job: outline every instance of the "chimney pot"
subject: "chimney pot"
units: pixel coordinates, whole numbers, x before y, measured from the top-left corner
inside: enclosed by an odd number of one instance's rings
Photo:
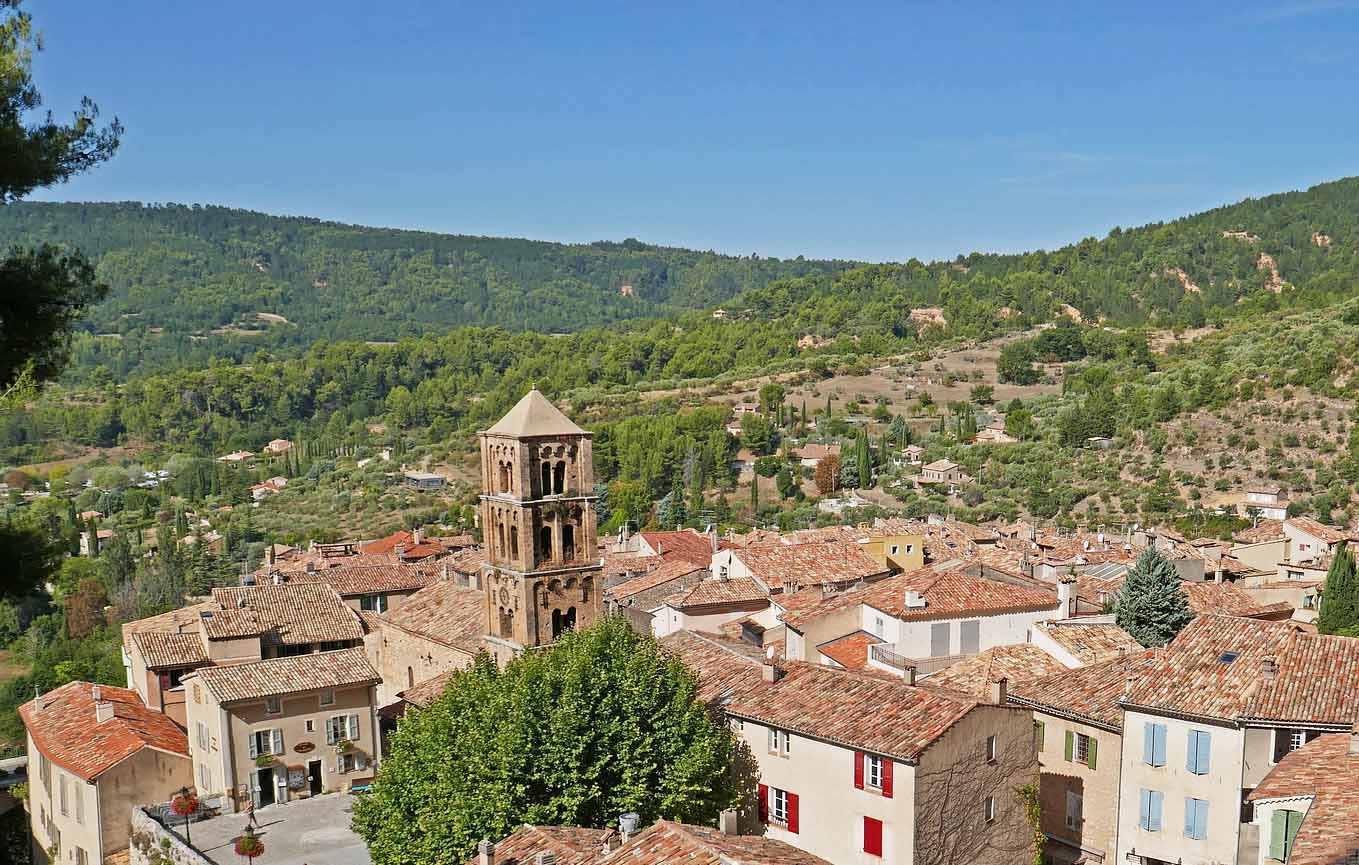
[[[766,663],[762,664],[762,681],[769,683],[773,683],[778,681],[784,676],[784,671],[771,661]]]
[[[911,665],[904,668],[903,675],[904,680],[907,685],[912,686],[916,685],[917,673],[917,666]]]
[[[395,546],[394,551],[395,557],[399,559],[403,558],[406,552],[406,546],[399,544]]]
[[[990,701],[994,704],[1003,706],[1007,703],[1008,695],[1008,678],[1002,677],[998,679],[990,682]]]
[[[535,857],[535,861],[536,865],[556,865],[557,860],[556,853],[549,851],[539,851]]]
[[[482,840],[478,846],[478,865],[494,865],[495,859],[495,847],[493,843],[488,840]]]
[[[639,819],[639,815],[634,812],[629,812],[619,816],[619,827],[621,838],[621,843],[626,844],[632,836],[636,832]]]
[[[739,835],[738,820],[738,812],[734,809],[728,809],[720,812],[719,819],[719,828],[723,835],[734,836]]]
[[[91,697],[93,701],[97,703],[102,701],[102,688],[98,683],[91,686]]]
[[[1273,681],[1277,678],[1278,668],[1276,660],[1271,657],[1266,657],[1261,660],[1261,671],[1266,681]]]
[[[114,718],[114,707],[112,702],[105,701],[95,703],[96,717],[96,723],[100,724]]]

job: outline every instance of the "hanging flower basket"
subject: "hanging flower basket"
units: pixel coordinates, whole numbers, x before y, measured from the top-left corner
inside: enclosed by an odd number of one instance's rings
[[[352,742],[346,739],[341,739],[335,743],[334,747],[336,755],[341,755],[347,752],[353,748]]]
[[[251,860],[263,854],[265,848],[263,842],[254,835],[252,831],[249,830],[235,841],[234,850],[237,855]]]
[[[176,816],[186,817],[191,815],[198,811],[200,803],[195,793],[190,792],[186,794],[176,794],[171,801],[171,809]]]
[[[255,765],[259,768],[266,768],[272,766],[276,761],[275,755],[261,754],[255,758]]]

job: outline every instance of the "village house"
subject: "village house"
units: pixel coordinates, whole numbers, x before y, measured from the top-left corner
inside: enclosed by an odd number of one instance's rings
[[[973,441],[980,444],[1007,444],[1016,443],[1020,440],[1006,432],[1003,421],[996,421],[979,430]]]
[[[971,481],[970,477],[964,472],[962,466],[945,459],[940,459],[923,466],[920,473],[915,479],[915,484],[918,488],[925,487],[938,487],[945,490],[950,494],[956,492],[959,487]]]
[[[638,629],[658,633],[664,629],[663,617],[657,620],[657,614],[666,602],[679,600],[710,574],[705,567],[678,557],[667,559],[653,557],[658,560],[651,568],[636,576],[607,588],[605,595],[605,603],[610,612],[624,612]]]
[[[919,445],[911,444],[902,449],[901,456],[905,464],[916,465],[921,465],[924,449]]]
[[[187,740],[183,730],[167,716],[144,706],[136,691],[84,682],[71,682],[19,706],[19,714],[27,730],[28,794],[26,801],[35,862],[53,862],[95,865],[129,847],[128,809],[131,803],[165,803],[180,789],[194,784]]]
[[[1278,485],[1270,484],[1257,484],[1246,489],[1245,496],[1242,506],[1243,513],[1253,513],[1263,518],[1273,520],[1283,520],[1287,518],[1287,510],[1289,502],[1281,497],[1282,490]]]
[[[854,540],[826,543],[786,544],[779,543],[740,548],[721,549],[712,553],[710,569],[719,578],[754,580],[766,595],[790,592],[809,586],[843,588],[862,582],[872,582],[890,574],[890,567],[867,553],[862,545]]]
[[[767,836],[836,863],[883,863],[905,865],[925,860],[1010,865],[1030,849],[1031,835],[1016,788],[1038,780],[1030,712],[1008,704],[1004,680],[994,683],[989,700],[983,701],[890,678],[795,661],[762,665],[761,681],[730,698],[726,713],[759,765],[758,808]]]
[[[196,787],[200,796],[222,796],[226,808],[234,811],[251,802],[258,807],[347,788],[371,779],[380,753],[376,689],[381,679],[358,647],[199,668],[186,677],[188,726]]]
[[[331,568],[310,568],[276,574],[274,578],[277,582],[296,583],[323,583],[333,588],[347,605],[356,610],[377,613],[382,613],[399,608],[406,600],[442,577],[427,569],[399,562],[349,563]]]
[[[263,447],[262,452],[271,455],[281,455],[291,450],[293,446],[292,441],[285,439],[274,439]]]
[[[1024,643],[1031,624],[1060,617],[1062,606],[1058,595],[1043,589],[1025,587],[974,576],[957,566],[928,567],[900,574],[854,590],[826,596],[819,601],[795,607],[781,616],[787,629],[785,651],[787,658],[822,663],[832,662],[851,668],[864,666],[904,676],[908,671],[924,676],[992,647]],[[847,647],[837,640],[861,633],[852,662],[846,659]]]
[[[397,700],[400,692],[452,670],[467,668],[483,646],[482,637],[486,630],[485,595],[479,589],[463,587],[451,580],[438,579],[408,597],[384,614],[364,613],[364,621],[369,631],[363,642],[369,659],[382,678],[377,690],[378,705],[385,707]]]
[[[837,443],[829,444],[808,443],[800,446],[795,452],[795,456],[799,459],[800,465],[805,468],[815,469],[822,460],[834,456],[838,458],[841,456],[841,445]]]
[[[1259,825],[1241,821],[1247,797],[1288,754],[1323,734],[1348,732],[1359,716],[1359,639],[1306,634],[1296,624],[1203,614],[1187,625],[1139,676],[1122,699],[1124,736],[1120,773],[1118,861],[1135,864],[1179,861],[1186,865],[1241,861],[1243,852],[1269,840],[1259,836]]]
[[[93,535],[88,530],[80,533],[79,550],[81,556],[91,556],[103,551],[107,544],[111,542],[115,535],[114,531],[107,529],[96,529]]]
[[[1260,837],[1258,864],[1287,863],[1291,865],[1327,865],[1355,861],[1359,856],[1359,753],[1359,724],[1347,732],[1322,735],[1284,757],[1249,796],[1253,811],[1253,823]]]
[[[443,489],[446,484],[446,479],[441,475],[430,472],[418,470],[407,470],[402,473],[403,483],[410,488],[423,491],[434,491]]]
[[[241,451],[232,452],[217,458],[217,462],[232,463],[239,463],[252,460],[254,456],[253,452],[241,450]]]
[[[699,580],[689,591],[664,599],[653,614],[652,633],[659,637],[681,630],[720,633],[723,625],[754,616],[767,628],[776,624],[768,590],[755,580],[748,577],[728,577],[718,576]]]
[[[250,490],[253,500],[258,502],[271,495],[280,491],[286,486],[288,482],[286,478],[278,476],[251,486]]]

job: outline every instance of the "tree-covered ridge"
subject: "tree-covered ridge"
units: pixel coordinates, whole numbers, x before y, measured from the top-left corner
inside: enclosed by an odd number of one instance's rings
[[[22,203],[0,208],[0,246],[56,241],[79,249],[97,261],[99,275],[112,289],[109,299],[92,313],[89,324],[98,332],[127,334],[159,327],[174,333],[205,333],[228,326],[267,331],[267,340],[306,344],[317,339],[393,340],[470,324],[543,332],[574,331],[603,323],[712,306],[775,279],[843,270],[853,263],[737,257],[625,241],[573,244],[363,227],[296,217],[281,217],[222,207],[123,203]],[[292,326],[257,319],[258,312],[284,317]]]

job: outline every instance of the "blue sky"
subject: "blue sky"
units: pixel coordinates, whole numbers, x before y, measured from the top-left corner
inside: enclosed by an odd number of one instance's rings
[[[591,3],[253,2],[30,2],[27,6],[46,38],[35,72],[49,107],[63,114],[85,93],[127,126],[123,148],[111,163],[43,196],[55,200],[128,200],[214,203],[367,224],[572,241],[631,238],[744,254],[895,260],[1058,246],[1108,229],[1170,218],[1236,200],[1359,173],[1359,0],[1298,0],[1198,3],[967,4],[883,3]]]

